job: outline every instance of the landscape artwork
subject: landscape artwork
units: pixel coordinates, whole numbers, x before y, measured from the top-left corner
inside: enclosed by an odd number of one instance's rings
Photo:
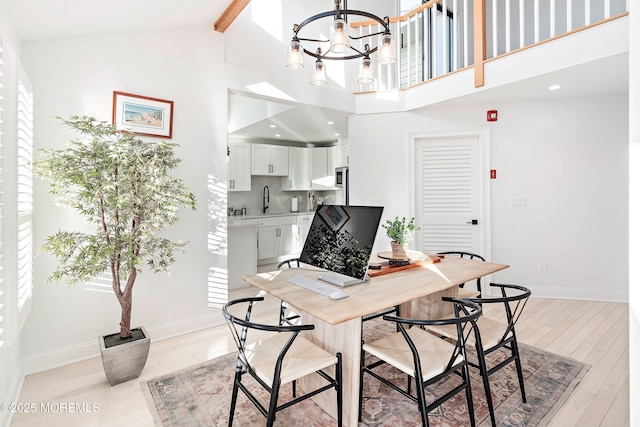
[[[173,101],[114,91],[113,100],[113,123],[120,129],[127,130],[142,135],[154,136],[168,138],[172,138]]]

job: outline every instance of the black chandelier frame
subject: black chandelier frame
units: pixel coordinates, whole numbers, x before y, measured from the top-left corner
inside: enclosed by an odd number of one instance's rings
[[[354,37],[347,33],[350,40],[358,40],[387,34],[391,34],[390,29],[389,16],[382,18],[368,12],[348,9],[347,0],[343,0],[345,6],[344,10],[340,8],[341,0],[335,0],[335,10],[320,13],[310,17],[299,24],[294,24],[292,42],[299,42],[304,53],[319,60],[348,60],[367,57],[378,50],[378,46],[371,48],[369,44],[364,44],[364,50],[361,51],[349,44],[349,48],[357,53],[349,55],[332,55],[330,48],[324,55],[319,47],[313,52],[305,48],[302,44],[303,41],[319,43],[329,43],[331,39],[316,39],[300,37],[299,32],[307,25],[318,20],[332,16],[336,19],[342,18],[348,26],[348,16],[351,15],[363,16],[377,22],[385,28],[381,31],[365,35]]]

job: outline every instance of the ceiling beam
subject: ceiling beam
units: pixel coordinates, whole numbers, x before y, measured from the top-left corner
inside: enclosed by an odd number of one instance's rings
[[[214,30],[219,32],[224,33],[226,30],[248,4],[249,4],[250,0],[232,0],[230,4],[217,20],[214,25]]]

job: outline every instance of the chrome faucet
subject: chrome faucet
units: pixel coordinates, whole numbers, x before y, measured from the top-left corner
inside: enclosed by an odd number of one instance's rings
[[[270,197],[269,196],[269,187],[265,185],[263,189],[263,214],[266,213],[267,210],[269,206],[268,205]]]

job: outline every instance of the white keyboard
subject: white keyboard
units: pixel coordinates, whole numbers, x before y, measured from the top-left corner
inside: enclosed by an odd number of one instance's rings
[[[287,282],[297,285],[312,291],[323,295],[328,297],[332,294],[339,290],[332,286],[309,278],[304,276],[295,276],[287,280]]]

